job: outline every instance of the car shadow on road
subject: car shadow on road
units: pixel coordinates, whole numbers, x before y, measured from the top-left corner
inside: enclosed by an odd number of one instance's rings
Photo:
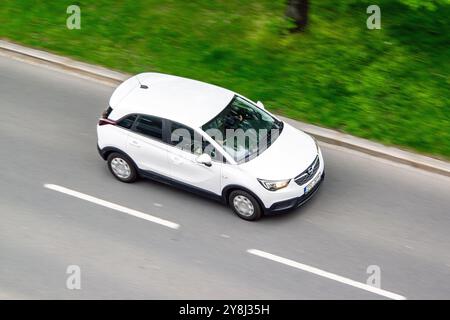
[[[186,202],[193,204],[193,207],[202,206],[200,207],[207,208],[211,211],[218,212],[227,211],[228,207],[220,202],[205,196],[199,195],[194,192],[188,191],[176,186],[161,182],[155,180],[142,178],[135,183],[139,184],[146,185],[150,188],[156,188],[161,191],[167,194],[170,198],[175,199],[182,201],[180,204],[181,205]]]
[[[213,212],[219,214],[227,214],[239,220],[239,217],[234,213],[230,207],[218,201],[183,189],[169,184],[150,179],[141,178],[135,183],[137,184],[147,186],[149,190],[156,188],[163,193],[168,195],[169,199],[176,199],[178,202],[177,206],[184,209],[186,208],[185,203],[193,204],[190,207],[194,210],[201,208],[207,209],[209,213]],[[316,201],[320,201],[321,194],[323,193],[323,186],[316,192],[312,198],[300,207],[278,214],[268,215],[264,215],[260,220],[256,222],[262,225],[269,224],[282,224],[289,223],[297,219],[310,213],[317,204]]]
[[[261,219],[261,223],[279,224],[283,223],[289,223],[306,215],[310,213],[318,203],[320,197],[323,192],[323,185],[315,193],[312,198],[305,203],[299,207],[288,211],[277,214],[267,215]]]

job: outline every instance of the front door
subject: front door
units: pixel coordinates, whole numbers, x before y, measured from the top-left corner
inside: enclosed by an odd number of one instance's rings
[[[190,128],[174,122],[170,122],[170,140],[167,150],[171,176],[175,180],[181,182],[195,188],[211,192],[217,195],[221,195],[221,182],[222,162],[213,160],[211,167],[204,164],[197,162],[197,158],[202,152],[202,148],[196,148],[194,141],[194,131]],[[177,132],[181,131],[182,134],[173,135]]]

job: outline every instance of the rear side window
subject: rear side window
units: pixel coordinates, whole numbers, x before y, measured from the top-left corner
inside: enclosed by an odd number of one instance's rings
[[[131,129],[132,126],[137,117],[137,115],[131,115],[125,118],[124,118],[117,123],[117,125],[126,129]]]
[[[148,116],[139,116],[139,117],[136,124],[134,128],[134,131],[146,135],[146,136],[160,140],[162,140],[162,119],[156,117]]]

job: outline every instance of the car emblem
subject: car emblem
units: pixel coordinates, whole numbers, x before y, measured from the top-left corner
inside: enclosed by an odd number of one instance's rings
[[[312,166],[308,168],[307,171],[310,176],[313,172],[313,166]]]

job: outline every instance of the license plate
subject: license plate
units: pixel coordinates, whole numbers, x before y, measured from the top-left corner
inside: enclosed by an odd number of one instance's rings
[[[321,176],[319,173],[308,185],[304,187],[304,192],[305,194],[309,192],[310,190],[314,188],[314,187],[319,181],[321,177]]]

